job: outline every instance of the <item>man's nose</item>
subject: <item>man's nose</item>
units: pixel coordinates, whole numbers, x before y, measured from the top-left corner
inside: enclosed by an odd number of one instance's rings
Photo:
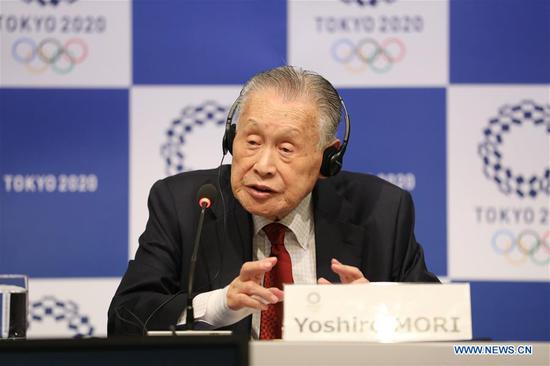
[[[254,165],[254,170],[258,175],[262,176],[266,176],[273,175],[276,170],[274,158],[275,158],[274,152],[270,148],[266,147],[259,152],[258,157]]]

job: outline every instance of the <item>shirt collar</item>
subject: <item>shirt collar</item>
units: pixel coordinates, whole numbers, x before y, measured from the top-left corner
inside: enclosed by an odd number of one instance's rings
[[[300,203],[297,207],[292,210],[289,214],[277,222],[282,224],[289,228],[294,234],[299,244],[302,248],[307,249],[308,245],[308,239],[313,223],[313,211],[311,199],[311,191]],[[254,226],[254,235],[257,235],[263,227],[275,221],[273,221],[264,217],[256,215],[252,215]]]

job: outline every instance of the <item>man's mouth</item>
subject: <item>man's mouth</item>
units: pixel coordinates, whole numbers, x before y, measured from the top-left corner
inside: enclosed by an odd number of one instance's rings
[[[253,197],[261,199],[267,198],[276,193],[276,191],[270,187],[265,185],[257,184],[250,184],[252,185],[247,185],[245,186],[247,190]]]

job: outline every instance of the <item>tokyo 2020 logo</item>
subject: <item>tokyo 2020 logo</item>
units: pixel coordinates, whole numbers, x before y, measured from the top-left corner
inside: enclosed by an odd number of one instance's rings
[[[89,337],[94,335],[95,328],[92,323],[90,318],[86,315],[80,314],[79,307],[74,301],[64,301],[52,296],[45,296],[40,299],[29,304],[29,323],[31,327],[41,327],[40,323],[44,322],[48,319],[55,322],[63,331],[68,332],[75,338]]]
[[[366,7],[369,6],[374,7],[380,4],[381,3],[393,3],[397,0],[340,0],[344,3],[349,4],[356,4],[362,7]]]
[[[550,135],[550,105],[538,104],[531,100],[525,100],[515,105],[505,105],[500,108],[497,116],[490,119],[488,124],[483,130],[483,140],[478,146],[478,153],[483,163],[483,172],[486,177],[495,183],[499,190],[506,195],[514,195],[521,198],[529,197],[535,198],[541,195],[550,195],[550,167],[547,159],[545,166],[537,167],[538,171],[533,174],[520,173],[521,166],[512,166],[503,152],[502,146],[507,137],[519,129],[531,125],[539,129],[541,134]],[[548,144],[546,150],[540,153],[548,154]]]
[[[186,155],[184,151],[184,147],[193,131],[207,124],[214,124],[218,126],[224,126],[229,107],[221,105],[214,101],[210,100],[197,105],[188,105],[183,109],[179,118],[173,120],[166,132],[166,141],[161,147],[161,155],[165,163],[165,170],[167,175],[176,174],[188,170],[189,168],[186,163]]]

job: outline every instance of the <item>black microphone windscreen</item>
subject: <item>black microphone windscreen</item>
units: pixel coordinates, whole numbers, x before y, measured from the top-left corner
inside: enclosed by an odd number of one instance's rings
[[[201,200],[206,199],[210,201],[208,205],[209,208],[211,204],[213,204],[216,198],[218,193],[217,190],[213,184],[208,183],[201,186],[197,194],[197,202],[202,206]]]

